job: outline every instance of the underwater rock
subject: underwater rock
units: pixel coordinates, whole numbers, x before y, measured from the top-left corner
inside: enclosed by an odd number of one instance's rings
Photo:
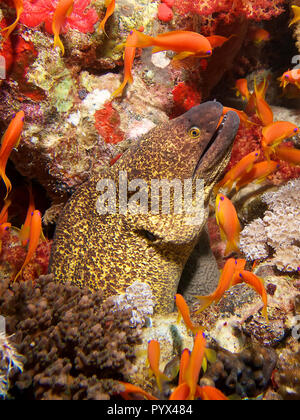
[[[10,385],[10,377],[17,373],[23,371],[23,366],[24,358],[18,354],[14,347],[10,342],[9,338],[5,334],[5,327],[4,330],[0,332],[0,400],[8,398],[8,393]]]
[[[278,362],[276,368],[274,375],[274,381],[276,388],[278,394],[285,400],[300,400],[300,355],[299,336],[297,341],[294,337],[290,337],[287,341],[285,347],[279,350]]]
[[[242,350],[245,344],[245,340],[250,337],[252,341],[264,346],[272,347],[276,347],[283,342],[286,336],[290,333],[293,326],[292,321],[294,317],[297,304],[297,299],[299,299],[299,291],[294,283],[293,279],[287,277],[274,275],[275,274],[263,275],[268,298],[268,312],[269,322],[260,314],[263,304],[259,295],[251,288],[243,284],[233,287],[228,291],[224,295],[218,304],[214,304],[199,314],[194,315],[195,322],[205,326],[211,336],[219,346],[232,352],[238,353]],[[254,271],[258,276],[262,275],[260,270],[263,264]],[[192,310],[192,314],[197,310],[198,304],[194,303]]]
[[[216,349],[217,359],[215,363],[209,364],[208,368],[200,380],[200,386],[215,386],[227,395],[236,395],[242,398],[253,398],[257,397],[266,390],[277,362],[277,355],[275,350],[257,345],[249,343],[240,353],[234,354],[223,349]]]
[[[119,392],[119,383],[113,380],[125,379],[135,371],[133,364],[135,356],[135,347],[140,341],[140,329],[132,327],[130,323],[131,311],[112,311],[113,302],[103,303],[103,297],[100,291],[94,293],[68,284],[60,285],[54,282],[52,276],[42,276],[33,283],[29,281],[13,284],[10,288],[0,283],[0,313],[5,317],[7,334],[13,334],[11,341],[17,351],[25,357],[24,370],[12,376],[10,380],[11,385],[10,392],[14,398],[45,399],[109,399],[114,392]]]
[[[291,181],[287,184],[274,192],[268,192],[262,195],[262,199],[268,206],[268,210],[262,219],[257,219],[252,222],[241,231],[240,246],[242,251],[248,259],[254,260],[268,257],[270,254],[269,247],[271,247],[275,253],[272,259],[273,264],[281,271],[291,272],[299,270],[300,253],[300,249],[298,245],[300,241],[300,220],[299,213],[300,179]]]
[[[193,303],[196,295],[207,295],[213,292],[216,288],[218,284],[220,274],[216,260],[211,250],[208,233],[206,228],[204,228],[197,245],[195,247],[185,266],[179,282],[178,293],[183,295],[188,304]]]

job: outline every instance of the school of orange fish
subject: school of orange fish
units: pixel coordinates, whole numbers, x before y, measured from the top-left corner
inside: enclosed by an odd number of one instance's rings
[[[234,188],[238,190],[252,182],[261,182],[276,170],[278,163],[271,160],[272,154],[292,165],[300,165],[300,150],[284,146],[284,141],[299,132],[299,128],[290,122],[273,120],[273,113],[265,98],[268,84],[266,79],[258,85],[255,80],[253,94],[248,91],[247,79],[238,79],[235,86],[236,92],[247,104],[245,111],[224,107],[224,114],[230,109],[238,113],[242,124],[252,124],[247,115],[255,112],[262,125],[262,147],[266,160],[255,164],[260,154],[259,150],[250,153],[234,166],[215,187],[216,201],[215,212],[222,239],[227,242],[225,256],[239,251],[238,245],[241,227],[234,205],[219,189],[230,191]],[[140,31],[132,30],[127,38],[124,51],[124,80],[118,89],[112,94],[112,98],[122,95],[125,85],[133,82],[132,69],[137,48],[153,47],[152,52],[171,50],[176,53],[174,59],[179,60],[192,56],[207,58],[211,56],[214,49],[223,45],[229,39],[218,35],[208,37],[189,31],[173,31],[152,37],[144,34]],[[182,400],[199,398],[203,400],[225,400],[228,398],[215,388],[206,386],[201,388],[198,383],[201,368],[205,371],[207,362],[213,358],[212,351],[206,348],[206,339],[201,327],[193,325],[187,304],[182,296],[177,293],[175,300],[177,308],[187,327],[195,336],[193,349],[191,354],[187,348],[182,353],[179,371],[179,380],[178,385],[171,395],[170,400]],[[263,303],[263,315],[268,321],[267,306],[267,296],[262,279],[258,277],[252,272],[245,270],[246,260],[229,258],[222,271],[217,289],[210,296],[196,296],[200,303],[199,313],[214,302],[218,302],[229,288],[243,282],[252,287],[261,296]],[[13,118],[3,136],[0,151],[0,175],[6,187],[6,195],[3,208],[0,214],[0,250],[2,236],[12,226],[8,221],[8,209],[11,203],[8,197],[12,189],[12,185],[6,174],[6,166],[12,150],[18,147],[21,138],[25,117],[24,112],[20,111]],[[28,246],[27,256],[21,269],[14,279],[15,281],[20,278],[25,267],[33,257],[42,235],[42,224],[41,213],[35,209],[33,194],[29,188],[30,201],[26,219],[20,231],[20,240],[23,246]],[[57,45],[64,55],[64,46],[60,38],[60,30],[67,16],[72,13],[74,0],[59,0],[53,19],[54,49]],[[148,342],[148,359],[151,370],[155,375],[160,391],[163,382],[173,380],[162,373],[159,368],[160,358],[160,345],[155,339]],[[132,399],[138,395],[150,400],[158,399],[136,386],[121,381],[126,390],[120,394],[125,399]],[[279,79],[284,90],[290,83],[300,89],[300,69],[286,71]],[[14,23],[2,31],[6,40],[16,27],[23,9],[23,0],[14,0],[17,15]],[[105,32],[105,25],[115,8],[115,0],[105,0],[106,13],[97,30]],[[269,32],[258,28],[253,35],[253,41],[258,43],[269,40]],[[290,23],[292,25],[300,20],[300,7],[292,6],[294,17]]]

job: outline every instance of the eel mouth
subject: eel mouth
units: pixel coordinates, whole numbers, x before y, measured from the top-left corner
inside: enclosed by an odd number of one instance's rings
[[[223,160],[227,155],[232,145],[239,127],[240,120],[236,112],[230,111],[223,116],[221,123],[218,122],[216,129],[212,136],[202,151],[193,173],[193,178],[197,176],[198,173],[206,170],[214,166],[218,166]]]

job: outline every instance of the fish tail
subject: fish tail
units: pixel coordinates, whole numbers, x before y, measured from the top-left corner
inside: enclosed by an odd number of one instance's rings
[[[64,46],[59,36],[59,34],[55,34],[54,39],[54,48],[59,47],[61,50],[63,56],[65,52],[65,50]]]
[[[150,36],[135,30],[136,39],[134,45],[130,45],[126,43],[126,46],[129,47],[146,48],[154,45],[153,38]]]
[[[12,185],[9,179],[6,175],[4,171],[2,169],[0,172],[0,176],[2,179],[6,187],[7,192],[5,197],[4,200],[6,200],[8,196],[12,189]]]
[[[294,17],[290,23],[289,26],[291,26],[295,23],[300,20],[300,7],[298,6],[293,5],[292,8],[292,9],[294,13]]]
[[[268,323],[269,321],[268,316],[267,305],[264,305],[263,309],[262,310],[262,314]]]
[[[226,246],[225,255],[228,255],[232,253],[233,252],[239,252],[239,248],[236,243],[236,242],[235,238],[234,240],[228,241]]]
[[[112,99],[113,99],[118,96],[122,96],[123,92],[124,89],[128,81],[129,80],[124,80],[120,86],[112,93],[111,98]]]
[[[203,311],[212,304],[213,300],[212,296],[210,295],[206,296],[195,296],[200,302],[200,308],[196,311],[196,315],[197,314]],[[201,329],[200,327],[199,330]]]

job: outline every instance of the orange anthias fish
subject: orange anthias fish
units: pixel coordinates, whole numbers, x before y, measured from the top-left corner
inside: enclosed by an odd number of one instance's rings
[[[170,378],[169,378],[159,370],[160,356],[160,345],[158,341],[156,340],[150,340],[148,344],[148,360],[150,367],[151,370],[154,374],[156,378],[157,384],[160,391],[162,391],[162,383],[165,381],[170,381]]]
[[[239,180],[236,185],[236,191],[254,181],[256,181],[256,183],[260,183],[265,179],[272,173],[280,166],[277,162],[273,161],[269,160],[271,161],[265,161],[254,164],[254,165],[250,172],[244,174]]]
[[[205,353],[206,345],[206,341],[205,336],[203,332],[199,331],[195,337],[193,349],[190,356],[188,365],[185,371],[184,376],[184,381],[189,387],[189,393],[188,400],[194,400],[196,392],[199,377]]]
[[[198,397],[202,400],[217,401],[228,401],[228,399],[221,391],[214,387],[208,386],[197,386],[196,397]]]
[[[125,387],[125,391],[121,392],[120,394],[124,400],[135,400],[134,395],[140,395],[144,397],[148,400],[159,400],[139,387],[131,384],[129,383],[119,381],[119,383]]]
[[[9,208],[11,204],[11,200],[7,199],[6,201],[5,199],[4,205],[1,211],[0,216],[0,226],[8,221],[8,208]]]
[[[290,26],[296,23],[300,20],[300,7],[295,5],[292,5],[291,7],[293,11],[294,15],[293,19],[292,20],[289,25]]]
[[[0,255],[2,252],[2,239],[4,235],[8,230],[11,226],[11,223],[4,223],[0,225]]]
[[[64,46],[60,38],[60,33],[63,26],[67,17],[69,17],[73,11],[74,4],[74,0],[60,0],[56,8],[53,16],[52,29],[54,36],[54,49],[58,46],[61,50],[63,56],[65,51]]]
[[[292,69],[294,70],[289,70],[282,74],[284,75],[277,79],[281,82],[280,85],[282,87],[285,89],[287,85],[292,84],[296,86],[297,86],[298,89],[300,89],[300,69]]]
[[[116,2],[115,0],[105,0],[106,13],[98,28],[98,32],[103,31],[107,37],[107,35],[105,31],[105,25],[110,16],[112,16],[114,12],[115,8]]]
[[[213,303],[213,302],[218,303],[224,294],[230,287],[234,285],[235,281],[235,274],[244,269],[246,262],[245,260],[235,260],[233,257],[227,260],[220,277],[219,283],[216,290],[211,294],[207,296],[196,296],[197,299],[200,300],[200,307],[196,313],[200,313]]]
[[[284,140],[295,135],[299,132],[299,128],[295,124],[285,121],[277,121],[263,128],[262,133],[263,137],[262,142],[262,146],[267,157],[269,157],[270,153],[275,151],[276,147],[280,145]]]
[[[122,95],[124,89],[127,83],[133,83],[132,68],[136,51],[136,47],[133,47],[125,46],[124,57],[124,79],[122,83],[119,87],[119,88],[114,91],[116,92],[113,92],[112,97],[113,98],[117,96]],[[128,43],[132,43],[133,45],[136,41],[137,43],[136,31],[131,31],[127,38],[126,44]]]
[[[247,115],[244,111],[238,110],[234,108],[226,107],[224,105],[223,110],[223,114],[221,115],[225,115],[227,112],[232,111],[237,113],[239,117],[241,122],[248,126],[251,125],[258,125],[249,120]],[[222,117],[218,125],[219,126],[223,119]]]
[[[269,41],[270,39],[270,33],[264,29],[262,28],[258,28],[254,29],[250,36],[250,38],[256,45],[260,45],[262,42]]]
[[[240,271],[239,275],[242,281],[246,283],[254,289],[262,298],[263,304],[264,302],[264,307],[262,313],[264,317],[268,320],[267,307],[267,294],[265,289],[263,280],[259,277],[253,273],[245,270],[241,270],[243,271]]]
[[[23,4],[23,0],[13,0],[16,10],[16,15],[17,13],[16,19],[13,24],[1,30],[2,32],[6,31],[6,33],[4,36],[4,40],[7,40],[10,35],[14,30],[18,23],[21,15],[24,9]]]
[[[261,121],[264,126],[266,126],[272,123],[273,121],[273,112],[269,105],[268,104],[265,99],[265,95],[267,86],[267,79],[264,79],[264,82],[262,86],[257,86],[256,81],[256,79],[254,85],[255,103],[256,113],[258,117]]]
[[[37,210],[35,210],[32,215],[31,223],[30,228],[30,234],[29,239],[28,250],[26,258],[24,263],[21,269],[15,278],[14,282],[15,281],[21,276],[24,269],[33,257],[39,243],[40,238],[42,233],[42,222],[41,213]]]
[[[275,151],[276,157],[289,163],[289,164],[297,166],[300,165],[300,150],[292,147],[279,146]]]
[[[181,317],[182,317],[185,323],[187,329],[193,331],[191,332],[195,335],[203,328],[200,326],[195,326],[191,321],[189,308],[185,300],[182,295],[176,293],[175,297],[175,301],[178,311],[178,323]]]
[[[220,229],[221,236],[223,240],[227,240],[227,244],[225,252],[225,255],[235,251],[238,252],[239,250],[237,243],[239,242],[239,236],[241,229],[240,223],[237,214],[236,210],[234,206],[230,200],[222,194],[218,194],[216,201],[216,219]]]
[[[241,96],[243,100],[247,100],[247,102],[250,98],[250,93],[248,89],[248,84],[247,79],[238,79],[236,82],[235,86],[236,92],[236,96]]]
[[[257,150],[247,155],[238,162],[231,170],[227,172],[225,176],[216,186],[214,190],[218,191],[220,187],[228,189],[230,191],[232,188],[234,183],[238,183],[241,178],[252,170],[254,164],[260,155],[260,151]]]
[[[30,234],[30,227],[33,213],[35,210],[35,206],[34,199],[32,191],[32,187],[30,185],[29,190],[29,204],[27,213],[25,221],[22,227],[19,235],[22,245],[25,246],[27,245],[29,240]]]
[[[19,111],[16,115],[12,120],[9,125],[2,139],[0,153],[0,175],[4,182],[7,190],[6,199],[12,188],[11,182],[6,175],[6,168],[7,162],[11,153],[13,149],[18,147],[20,141],[21,135],[23,128],[25,115],[23,111]]]
[[[212,48],[214,49],[220,47],[226,42],[230,39],[228,38],[223,36],[217,35],[211,35],[213,36],[208,36],[207,38],[210,43]]]
[[[199,33],[188,31],[173,31],[157,35],[153,37],[134,30],[137,33],[134,42],[126,42],[126,46],[142,48],[153,47],[152,53],[169,50],[179,53],[172,59],[183,59],[190,56],[205,57],[211,56],[212,52],[212,47],[208,39]]]

